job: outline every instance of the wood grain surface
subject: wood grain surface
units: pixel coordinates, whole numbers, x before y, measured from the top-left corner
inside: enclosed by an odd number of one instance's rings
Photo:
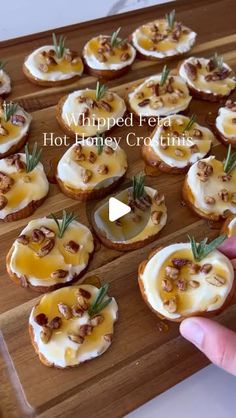
[[[97,275],[102,282],[111,282],[110,292],[116,299],[119,306],[119,320],[116,326],[113,344],[106,354],[73,370],[50,369],[40,363],[31,345],[28,333],[28,319],[31,308],[39,297],[34,291],[21,288],[12,283],[7,276],[5,265],[5,256],[15,238],[30,219],[47,215],[52,212],[59,214],[62,208],[75,211],[80,221],[88,225],[86,206],[62,195],[55,184],[51,184],[49,197],[32,217],[9,224],[0,224],[0,252],[1,256],[0,271],[1,281],[0,304],[0,349],[1,353],[0,366],[0,416],[5,418],[38,416],[42,418],[61,417],[65,418],[76,417],[120,417],[205,366],[208,362],[196,349],[181,338],[176,324],[168,324],[168,328],[151,313],[143,302],[138,289],[137,278],[138,265],[154,247],[186,239],[187,234],[193,234],[197,238],[217,236],[220,225],[213,225],[200,219],[181,203],[182,175],[169,175],[161,173],[157,177],[147,176],[147,183],[165,193],[168,210],[168,223],[161,233],[158,240],[142,249],[124,254],[113,250],[108,250],[98,243],[86,276]],[[86,41],[96,34],[110,33],[121,25],[123,35],[127,37],[133,29],[143,23],[162,16],[175,6],[179,20],[199,33],[191,55],[210,56],[216,51],[236,70],[235,0],[193,0],[182,0],[176,2],[71,26],[55,31],[67,35],[69,48],[81,51]],[[22,66],[25,56],[32,50],[49,42],[51,38],[51,31],[0,43],[0,59],[8,61],[7,70],[13,81],[13,90],[10,97],[23,105],[34,116],[28,141],[43,144],[43,132],[52,132],[60,137],[63,133],[55,120],[55,105],[61,96],[78,88],[95,86],[96,81],[94,77],[84,75],[80,81],[63,87],[51,88],[42,88],[29,83],[22,73]],[[130,72],[120,79],[111,81],[107,84],[123,96],[131,83],[162,70],[162,65],[153,62],[136,60]],[[123,137],[122,145],[127,152],[129,161],[128,178],[144,168],[140,155],[140,147],[130,147],[126,144],[125,137],[131,128],[114,128],[111,135]],[[219,105],[193,100],[190,107],[190,113],[197,113],[199,121],[205,125],[210,124]],[[48,174],[55,162],[65,152],[65,147],[44,147],[43,162]],[[236,330],[236,304],[232,306],[216,319]],[[150,128],[146,125],[133,127],[137,136],[148,136]],[[226,149],[217,142],[212,152],[223,159]],[[173,60],[170,65],[174,69],[179,61]]]

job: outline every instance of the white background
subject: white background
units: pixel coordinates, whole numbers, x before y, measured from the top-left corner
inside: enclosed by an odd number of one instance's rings
[[[157,397],[129,415],[129,418],[202,418],[232,418],[236,417],[236,377],[231,376],[213,366],[209,366],[161,395]],[[163,1],[159,0],[40,0],[36,2],[35,0],[19,0],[15,1],[5,0],[1,0],[1,12],[0,40],[11,38],[53,28],[59,27],[108,15],[156,4]]]

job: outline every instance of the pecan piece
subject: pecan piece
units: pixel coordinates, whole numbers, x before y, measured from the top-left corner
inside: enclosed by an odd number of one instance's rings
[[[204,199],[205,203],[211,205],[215,204],[215,198],[211,196],[205,196]]]
[[[102,323],[104,320],[104,319],[103,315],[97,315],[93,317],[92,318],[90,322],[93,328],[94,327],[95,327]]]
[[[68,319],[72,318],[72,312],[71,308],[67,305],[63,303],[58,303],[58,311],[62,314],[65,319],[70,320]]]
[[[32,241],[40,244],[44,241],[45,237],[44,233],[39,229],[37,228],[33,230],[32,233],[31,237]]]
[[[213,266],[209,263],[205,263],[207,264],[203,264],[200,268],[200,271],[206,274],[207,274],[211,271]]]
[[[170,313],[175,313],[177,310],[177,301],[175,297],[171,298],[169,300],[165,300],[163,303],[163,307]]]
[[[11,122],[13,125],[22,127],[25,123],[26,120],[24,116],[23,115],[15,114],[11,116]]]
[[[65,250],[73,254],[75,254],[79,251],[80,245],[75,242],[76,241],[71,240],[70,241],[64,244],[64,246]]]
[[[151,219],[154,225],[158,225],[160,222],[161,218],[163,214],[163,212],[161,211],[153,211],[151,214]]]
[[[222,189],[218,194],[218,195],[222,201],[227,202],[229,201],[229,193],[227,189]]]
[[[189,287],[193,288],[197,288],[201,285],[200,284],[198,281],[194,280],[189,280],[188,285]]]
[[[82,171],[81,176],[83,181],[85,184],[89,182],[91,179],[93,174],[91,170],[85,169],[83,170]]]
[[[186,291],[187,287],[187,283],[185,279],[179,278],[176,283],[178,289],[182,292]]]
[[[8,132],[7,128],[6,130],[3,126],[2,127],[0,123],[0,135],[3,136],[7,136],[9,132]]]
[[[172,279],[174,280],[178,279],[179,273],[179,269],[176,268],[171,266],[166,266],[165,271],[167,277]]]
[[[42,62],[41,64],[39,64],[38,68],[40,68],[38,69],[44,73],[47,73],[49,70],[48,66],[45,62],[44,65]]]
[[[113,336],[113,334],[105,334],[103,338],[104,338],[104,340],[110,343],[111,343]]]
[[[81,325],[79,329],[79,336],[83,337],[83,338],[88,335],[91,335],[93,327],[89,324],[83,324],[85,325]]]
[[[130,56],[131,55],[127,52],[125,53],[123,53],[120,57],[121,61],[124,62],[128,60],[129,60]]]
[[[69,335],[68,333],[68,338],[72,341],[78,344],[83,344],[84,340],[84,338],[83,337],[79,335],[74,333],[70,333]]]
[[[78,317],[82,317],[84,313],[84,312],[83,308],[82,310],[80,306],[76,305],[75,304],[72,308],[72,312],[73,316]]]
[[[43,246],[38,250],[37,254],[39,257],[43,257],[47,255],[51,252],[54,247],[55,243],[55,239],[51,238],[49,238],[45,240]]]
[[[138,103],[139,108],[140,107],[144,107],[146,106],[150,103],[150,99],[148,98],[146,99],[145,99]]]
[[[47,316],[43,313],[39,313],[41,314],[37,314],[34,319],[37,324],[41,326],[46,326],[48,321],[48,320]]]
[[[107,174],[109,170],[107,165],[103,164],[102,164],[97,168],[97,172],[102,175],[106,175]]]
[[[203,134],[201,130],[196,128],[194,128],[193,131],[193,136],[199,139],[203,137]]]
[[[8,200],[4,195],[0,195],[0,210],[4,209],[6,206],[8,202]]]
[[[155,203],[159,206],[160,205],[164,202],[164,194],[157,191],[154,196],[154,198],[153,198]]]
[[[101,107],[108,112],[111,112],[112,110],[112,106],[107,102],[103,100],[102,100],[99,102]]]
[[[95,153],[91,151],[89,154],[88,159],[89,162],[93,164],[93,162],[94,164],[97,158],[96,154]]]
[[[174,266],[174,267],[179,268],[180,268],[188,264],[189,262],[189,260],[185,258],[173,258],[171,261]]]
[[[115,152],[114,151],[112,147],[106,145],[103,149],[106,154],[111,155]]]
[[[46,344],[50,341],[52,334],[52,329],[49,328],[44,326],[40,333],[40,337],[42,342],[45,344]]]
[[[191,63],[185,63],[184,66],[185,70],[187,74],[187,75],[191,81],[195,81],[197,78],[197,67]]]
[[[59,279],[64,278],[68,275],[68,271],[61,269],[57,269],[57,270],[51,273],[51,278],[55,279]]]
[[[84,311],[88,309],[89,305],[86,299],[80,294],[77,296],[77,300],[78,304],[83,311],[84,309]]]
[[[43,234],[48,238],[54,238],[55,236],[55,232],[49,228],[45,226],[41,226],[40,229]]]
[[[228,182],[231,181],[232,177],[232,175],[228,174],[224,174],[218,177],[218,178],[224,182]]]
[[[14,181],[11,177],[6,174],[2,172],[0,172],[0,193],[6,194],[11,188],[14,183]]]
[[[27,235],[23,234],[21,235],[17,238],[17,242],[18,242],[23,245],[27,245],[29,242],[29,237]]]
[[[231,203],[236,204],[236,192],[235,192],[231,194]]]
[[[114,99],[114,94],[111,92],[107,92],[105,96],[107,102],[112,102]]]
[[[49,322],[48,327],[52,329],[58,329],[60,328],[62,324],[62,320],[61,317],[57,316],[55,317]]]
[[[26,170],[26,164],[22,161],[20,159],[20,158],[15,161],[15,166],[17,170],[18,171],[22,171]]]
[[[198,153],[199,152],[199,148],[197,144],[192,144],[194,145],[190,146],[190,150],[191,154]]]
[[[189,262],[189,266],[188,264],[190,274],[197,274],[199,272],[200,268],[201,267],[197,264],[193,262],[191,262],[190,264]]]
[[[161,285],[162,289],[167,292],[171,292],[173,289],[173,284],[171,280],[167,278],[166,278],[162,280]]]
[[[184,157],[184,151],[178,148],[175,149],[175,154],[176,156],[181,158]]]
[[[91,298],[91,293],[85,289],[81,288],[79,288],[78,291],[78,295],[80,295],[84,298],[89,299]]]
[[[206,280],[209,284],[219,287],[223,286],[225,283],[225,278],[219,275],[215,275],[217,274],[213,275],[208,277],[206,277]]]

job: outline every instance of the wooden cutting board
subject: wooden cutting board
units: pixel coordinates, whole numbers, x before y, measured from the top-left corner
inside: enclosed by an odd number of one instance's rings
[[[168,222],[157,241],[142,249],[124,254],[105,248],[99,244],[85,277],[97,275],[102,282],[111,282],[110,293],[118,300],[120,317],[116,326],[114,342],[106,354],[77,368],[70,370],[49,369],[40,363],[30,343],[27,326],[29,314],[39,295],[32,291],[18,287],[8,279],[4,260],[7,252],[16,236],[30,219],[47,215],[52,212],[59,214],[63,207],[77,212],[80,221],[88,224],[85,206],[62,195],[55,184],[51,184],[49,197],[32,217],[13,223],[0,225],[1,282],[0,303],[0,352],[0,374],[2,382],[0,388],[0,416],[5,417],[81,417],[120,417],[205,366],[208,362],[196,349],[181,338],[176,324],[165,325],[151,313],[141,299],[137,283],[137,266],[154,247],[185,239],[189,233],[198,238],[217,236],[220,225],[212,225],[194,215],[181,202],[182,175],[160,174],[156,177],[147,176],[147,183],[156,187],[165,194],[168,208]],[[81,50],[86,41],[96,34],[110,33],[122,25],[122,34],[126,36],[139,25],[161,16],[175,7],[179,19],[198,33],[197,43],[191,54],[209,56],[216,51],[224,56],[225,60],[236,70],[235,0],[193,0],[183,0],[176,2],[71,26],[55,31],[67,35],[69,48]],[[8,61],[7,69],[13,80],[12,99],[16,100],[32,113],[33,119],[29,142],[43,143],[43,132],[52,132],[59,137],[63,134],[55,119],[55,104],[62,95],[80,87],[95,86],[95,78],[84,75],[80,81],[65,87],[47,89],[31,85],[22,74],[22,64],[25,56],[35,48],[48,43],[52,37],[50,31],[0,43],[0,59]],[[109,86],[123,96],[131,83],[161,70],[162,66],[153,62],[136,60],[131,71],[123,78],[109,82]],[[123,145],[128,155],[129,163],[128,177],[143,169],[143,163],[140,157],[140,147],[128,147],[125,138],[130,128],[115,128],[111,135],[124,137]],[[200,122],[206,124],[211,122],[219,105],[193,100],[189,111],[197,113]],[[52,164],[65,152],[65,147],[46,147],[42,159],[48,173]],[[236,304],[232,306],[217,319],[236,330]],[[135,126],[134,130],[137,136],[148,136],[151,128]],[[226,149],[217,143],[212,152],[223,159]],[[171,68],[177,67],[177,61],[172,61]]]

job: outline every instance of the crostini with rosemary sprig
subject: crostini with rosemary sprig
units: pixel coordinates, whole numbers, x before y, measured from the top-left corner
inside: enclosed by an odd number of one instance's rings
[[[3,98],[7,96],[11,91],[11,80],[9,76],[5,70],[5,67],[7,63],[6,61],[0,61],[0,98]]]
[[[105,135],[97,133],[96,137],[86,139],[71,146],[62,157],[58,163],[56,177],[59,186],[62,192],[71,198],[84,201],[103,197],[113,190],[116,185],[121,181],[125,174],[128,166],[126,152],[110,138],[106,141]]]
[[[108,288],[108,284],[103,285],[100,289],[90,284],[84,284],[76,286],[68,286],[47,294],[42,297],[32,310],[29,319],[29,330],[31,341],[41,362],[47,366],[52,367],[65,368],[77,366],[86,361],[92,360],[105,352],[111,346],[114,330],[114,325],[118,318],[118,307],[114,298],[107,295]]]
[[[119,28],[110,35],[101,35],[94,37],[85,44],[83,51],[83,57],[86,71],[91,75],[107,79],[113,79],[121,76],[128,72],[134,60],[135,60],[136,52],[135,48],[129,43],[127,39],[121,39],[120,34],[121,28]]]
[[[23,71],[27,78],[34,84],[46,87],[61,85],[67,84],[76,80],[83,74],[83,63],[77,52],[66,47],[66,38],[62,35],[58,37],[53,32],[52,37],[52,44],[40,47],[27,56],[23,65]]]
[[[16,103],[9,101],[0,101],[0,159],[8,156],[20,150],[25,143],[27,139],[28,134],[32,118],[23,108]]]
[[[30,155],[27,144],[25,147],[25,153],[21,153],[13,154],[0,160],[0,221],[10,222],[25,218],[31,215],[44,201],[49,191],[49,184],[42,164],[40,161],[41,153],[41,149],[38,149],[36,142]]]
[[[109,199],[99,202],[92,215],[92,224],[97,236],[106,247],[122,251],[125,251],[140,248],[156,239],[158,235],[165,225],[167,221],[167,210],[164,195],[151,187],[145,186],[145,177],[143,172],[133,177],[131,186],[122,190],[114,195],[113,197],[131,208],[130,212],[112,223],[109,219]]]
[[[64,131],[70,136],[75,139],[95,136],[97,132],[102,133],[108,131],[113,128],[116,124],[124,115],[126,110],[126,106],[124,100],[116,93],[108,89],[107,86],[98,81],[95,89],[86,88],[86,89],[75,91],[61,98],[57,106],[56,113],[58,122]]]
[[[143,261],[139,267],[138,278],[140,290],[143,298],[152,311],[162,319],[179,322],[187,317],[196,316],[213,316],[223,311],[230,303],[235,293],[236,283],[234,276],[234,270],[231,261],[222,253],[217,249],[221,243],[225,240],[226,236],[223,235],[208,243],[207,238],[198,243],[193,237],[189,237],[190,242],[184,243],[176,243],[158,249],[150,254],[147,260]]]
[[[214,127],[216,135],[220,142],[227,146],[227,145],[231,144],[232,148],[236,148],[236,100],[228,99],[224,105],[218,109],[218,114],[215,123],[215,127]]]
[[[64,210],[61,219],[52,214],[51,217],[47,217],[33,220],[25,227],[13,244],[7,256],[7,270],[9,275],[12,280],[24,287],[29,287],[38,292],[47,292],[72,283],[78,280],[87,266],[94,249],[93,237],[89,229],[84,225],[77,221],[75,215]]]
[[[204,218],[214,221],[218,221],[227,217],[232,214],[236,214],[236,191],[235,187],[236,181],[236,153],[232,153],[231,149],[231,145],[229,145],[226,158],[223,162],[218,160],[212,155],[206,158],[200,160],[191,166],[185,178],[183,189],[183,197],[185,201],[195,213]]]

